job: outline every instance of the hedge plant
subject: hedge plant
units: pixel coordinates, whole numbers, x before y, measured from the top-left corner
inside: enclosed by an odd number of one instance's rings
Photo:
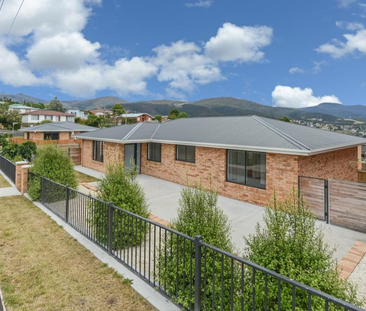
[[[343,300],[360,306],[361,302],[356,297],[355,288],[348,282],[340,278],[336,263],[333,257],[334,251],[323,240],[323,234],[316,224],[313,214],[308,208],[302,196],[298,197],[296,191],[292,191],[289,197],[281,201],[277,200],[275,194],[264,215],[264,225],[257,225],[255,234],[245,237],[246,246],[244,257],[259,265]],[[268,276],[267,283],[267,308],[271,310],[277,308],[278,298],[278,280]],[[257,273],[255,282],[256,302],[255,308],[259,310],[264,309],[265,297],[265,282],[263,273]],[[292,310],[292,287],[281,281],[281,310]],[[296,290],[296,310],[307,310],[308,298],[307,292],[302,290]],[[325,310],[325,301],[312,295],[312,310]],[[252,270],[247,268],[244,283],[252,285]],[[246,287],[245,300],[250,301],[253,287]],[[328,310],[344,310],[331,304]]]
[[[200,185],[194,188],[186,187],[181,192],[181,197],[179,201],[178,216],[171,224],[172,229],[192,237],[200,234],[203,241],[231,253],[235,250],[231,241],[231,227],[227,217],[217,205],[218,193],[213,189],[205,189]],[[168,233],[165,237],[164,242],[159,251],[157,278],[161,286],[165,287],[168,294],[178,303],[188,310],[192,309],[194,304],[194,296],[195,280],[194,276],[195,266],[195,260],[194,245],[183,238],[179,238],[174,234]],[[235,284],[240,284],[237,264],[232,267],[230,259],[221,255],[203,247],[201,272],[202,274],[202,302],[206,301],[206,308],[210,310],[214,304],[214,310],[221,310],[223,304],[223,310],[229,310],[231,303],[230,289],[232,276]],[[234,306],[237,307],[238,300],[236,292]],[[221,289],[225,293],[221,301]],[[214,284],[215,294],[211,291]],[[203,290],[206,286],[205,296]],[[203,277],[206,270],[206,278]],[[204,309],[204,302],[201,307]]]
[[[37,176],[31,179],[28,186],[28,193],[33,200],[39,200],[41,195],[41,178],[38,176],[43,176],[62,185],[70,185],[68,186],[75,189],[77,186],[77,180],[72,160],[68,156],[65,151],[62,150],[53,145],[45,145],[38,148],[34,161],[32,162],[33,166],[31,171],[37,175]],[[48,188],[46,192],[49,201],[65,200],[65,188],[48,182],[47,186]]]
[[[133,213],[148,219],[150,214],[146,197],[141,186],[136,179],[138,173],[136,165],[127,171],[122,163],[111,163],[107,165],[106,174],[99,183],[97,189],[97,198],[105,202],[113,202],[113,205],[122,209]],[[112,241],[114,249],[120,249],[138,245],[144,240],[147,232],[147,227],[134,217],[130,216],[123,212],[115,209],[113,216],[113,239]],[[102,244],[106,244],[108,240],[108,205],[106,204],[91,201],[89,205],[90,215],[88,220],[93,226],[96,239]]]

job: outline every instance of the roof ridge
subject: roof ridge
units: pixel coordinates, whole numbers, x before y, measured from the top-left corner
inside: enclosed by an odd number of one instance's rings
[[[161,125],[162,123],[161,124],[160,121],[158,125],[152,134],[150,138],[151,140]]]
[[[136,132],[136,130],[144,123],[139,123],[135,126],[134,126],[132,130],[125,135],[126,136],[121,139],[123,140],[127,140],[130,136],[131,138],[132,134]]]
[[[301,147],[306,149],[308,150],[312,150],[308,146],[302,143],[291,136],[278,129],[272,125],[268,123],[259,117],[254,115],[251,117],[253,118],[268,128],[288,141],[296,147],[300,149],[301,149]]]

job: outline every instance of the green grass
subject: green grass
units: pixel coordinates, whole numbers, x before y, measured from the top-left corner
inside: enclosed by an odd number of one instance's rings
[[[77,180],[78,184],[86,182],[93,182],[98,181],[100,180],[96,178],[89,175],[87,175],[78,171],[75,171],[77,178]]]
[[[130,280],[125,279],[114,270],[101,262],[90,252],[79,243],[31,202],[22,196],[1,198],[0,211],[0,282],[7,311],[21,310],[113,310],[150,311],[156,310],[145,299],[138,295],[130,285]]]
[[[11,187],[11,186],[4,177],[0,174],[0,188]]]

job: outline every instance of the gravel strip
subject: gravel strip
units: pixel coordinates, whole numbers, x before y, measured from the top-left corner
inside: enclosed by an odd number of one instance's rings
[[[358,286],[357,294],[358,298],[363,299],[365,302],[363,307],[366,308],[366,256],[364,256],[351,274],[348,279],[350,281]]]

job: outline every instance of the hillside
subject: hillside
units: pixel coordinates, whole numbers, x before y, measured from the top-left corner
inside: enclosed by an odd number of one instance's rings
[[[84,100],[78,101],[62,101],[63,104],[65,108],[70,108],[81,109],[90,110],[96,108],[110,108],[115,104],[123,104],[128,102],[118,97],[111,96],[107,96],[105,97],[101,97],[93,99]]]
[[[304,108],[300,110],[313,113],[321,113],[330,114],[338,117],[344,119],[352,119],[366,121],[366,106],[360,105],[356,105],[348,106],[339,104],[331,103],[322,103],[316,106]]]
[[[47,104],[51,101],[49,100],[45,100],[38,98],[26,95],[27,94],[18,93],[20,94],[8,94],[2,93],[4,94],[0,94],[0,98],[6,97],[7,98],[19,103],[28,102],[40,103],[45,104]]]

